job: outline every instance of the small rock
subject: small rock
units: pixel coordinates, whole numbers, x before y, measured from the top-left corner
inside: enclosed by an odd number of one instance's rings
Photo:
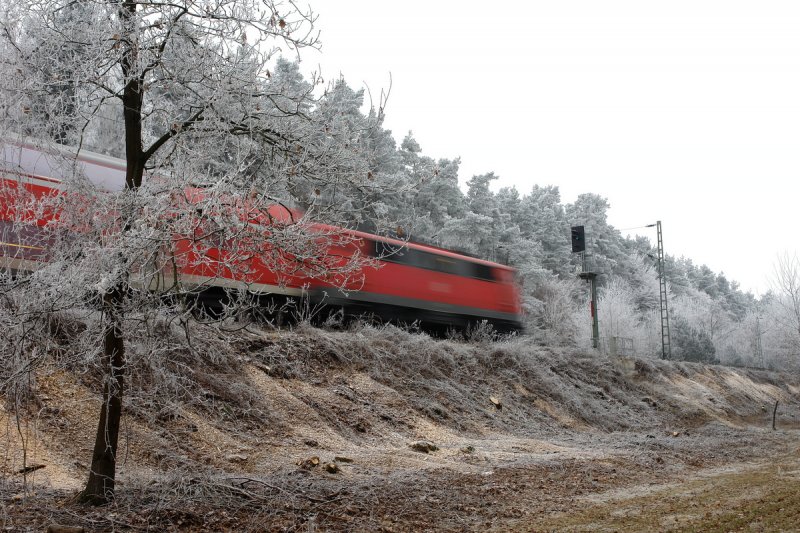
[[[230,455],[226,455],[225,459],[230,462],[235,462],[239,463],[248,461],[248,456],[241,454],[228,454]]]
[[[324,468],[326,472],[333,473],[338,473],[339,469],[338,465],[334,462],[330,462],[330,463],[325,464]]]
[[[304,469],[310,469],[319,465],[320,461],[319,457],[313,456],[307,459],[299,460],[296,465]]]
[[[430,441],[424,440],[419,441],[411,442],[410,447],[414,450],[423,453],[427,453],[437,451],[438,447]]]
[[[470,445],[460,448],[460,451],[465,454],[471,454],[475,452],[475,450],[474,446]]]
[[[319,445],[318,441],[317,441],[313,439],[305,439],[304,442],[305,445],[311,447],[318,447]]]
[[[497,410],[502,409],[502,402],[497,398],[493,396],[488,397],[490,400],[494,405]]]
[[[335,456],[334,460],[343,463],[352,463],[355,461],[352,459],[347,457],[341,456]]]
[[[680,436],[680,432],[676,431],[672,433],[673,438],[674,437],[678,437]]]

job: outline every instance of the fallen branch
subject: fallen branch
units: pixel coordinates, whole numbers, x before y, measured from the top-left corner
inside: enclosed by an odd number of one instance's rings
[[[81,527],[76,527],[53,524],[48,527],[47,533],[85,533],[85,528]]]
[[[16,471],[17,474],[27,474],[45,467],[47,465],[41,464],[33,464],[35,465],[30,465]]]

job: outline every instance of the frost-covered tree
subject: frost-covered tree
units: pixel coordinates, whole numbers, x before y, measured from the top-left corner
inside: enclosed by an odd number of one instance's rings
[[[464,196],[459,188],[458,181],[459,160],[439,159],[432,167],[425,165],[429,172],[420,177],[419,185],[409,204],[403,204],[403,208],[414,214],[415,221],[411,226],[411,234],[420,236],[427,240],[446,245],[447,235],[442,231],[446,226],[463,217],[466,209]],[[412,152],[405,154],[406,160],[412,156]],[[408,148],[410,144],[404,143],[403,147]],[[414,179],[408,176],[407,180]]]
[[[486,174],[473,176],[467,183],[468,188],[466,198],[468,207],[473,221],[481,219],[485,220],[486,228],[478,228],[472,247],[473,252],[489,259],[502,261],[509,257],[516,244],[520,239],[521,235],[518,227],[512,219],[512,214],[503,208],[513,206],[513,202],[509,203],[508,191],[503,191],[502,195],[496,195],[490,188],[490,184],[499,178],[492,172]],[[501,204],[501,197],[505,200],[506,204]]]
[[[583,298],[585,294],[583,283],[576,279],[558,279],[554,277],[549,277],[532,286],[525,285],[525,291],[533,297],[528,300],[528,322],[527,327],[537,341],[546,344],[563,344],[572,345],[577,343],[586,344],[591,337],[591,324],[590,320],[588,298]]]
[[[599,316],[601,336],[608,337],[618,337],[633,338],[637,336],[636,331],[638,324],[638,315],[634,301],[635,294],[631,287],[623,279],[615,278],[604,286],[597,306],[604,311]]]
[[[445,246],[451,245],[444,229],[454,218],[460,218],[465,212],[463,195],[458,186],[458,171],[459,161],[441,160],[437,163],[433,158],[423,155],[421,147],[410,131],[401,142],[397,155],[398,169],[396,178],[405,184],[402,195],[393,195],[391,200],[398,219],[402,221],[400,233],[418,241],[426,241]]]
[[[712,298],[705,292],[690,290],[692,291],[671,299],[670,309],[673,315],[681,317],[711,340],[717,347],[730,328],[730,318],[719,301]]]
[[[47,294],[49,299],[17,297],[14,301],[23,317],[37,301],[46,312],[97,301],[100,311],[97,325],[81,333],[98,339],[97,356],[104,370],[103,397],[88,481],[80,499],[93,503],[105,503],[114,496],[118,442],[126,367],[126,335],[148,318],[142,313],[174,300],[133,288],[150,285],[150,275],[176,259],[176,234],[189,250],[180,260],[200,262],[213,272],[243,270],[237,274],[247,280],[249,259],[256,256],[268,267],[279,271],[288,254],[313,276],[336,269],[342,282],[359,269],[327,259],[325,237],[311,231],[311,218],[338,224],[351,220],[343,205],[322,200],[335,197],[340,184],[369,187],[369,163],[354,135],[363,133],[364,122],[337,114],[316,113],[309,86],[301,80],[294,65],[275,60],[278,50],[293,51],[316,45],[313,14],[290,3],[267,0],[180,0],[168,3],[127,0],[107,3],[23,0],[3,5],[1,22],[3,129],[64,141],[64,124],[71,124],[69,139],[80,146],[98,131],[113,131],[122,142],[126,170],[123,190],[111,195],[94,189],[79,170],[63,152],[65,194],[52,199],[57,216],[45,229],[51,232],[52,261],[24,281],[5,277],[7,293]],[[288,190],[309,211],[294,223],[265,232],[248,221],[269,219],[268,207],[284,200]],[[208,253],[222,242],[235,244],[212,261]],[[75,236],[58,244],[56,237],[66,232]],[[183,287],[166,288],[179,296]],[[119,115],[122,121],[106,122]],[[16,331],[28,331],[19,323]]]
[[[403,208],[408,202],[407,194],[415,190],[415,182],[402,174],[400,162],[391,134],[382,128],[383,120],[382,108],[371,107],[365,115],[362,110],[365,104],[365,90],[353,90],[342,77],[330,85],[314,110],[312,118],[323,126],[325,136],[339,135],[338,144],[358,156],[349,160],[358,163],[357,167],[340,166],[328,169],[327,178],[332,185],[325,194],[313,199],[318,204],[332,205],[351,214],[348,222],[373,232],[387,230],[394,233],[398,225],[406,225],[410,215]]]
[[[769,335],[770,351],[774,352],[773,358],[795,368],[800,365],[800,309],[800,261],[796,254],[783,253],[779,255],[774,266],[774,270],[771,281],[772,288],[770,292],[764,299],[765,316],[770,320],[768,326],[771,331]]]
[[[683,360],[710,363],[718,362],[715,356],[716,350],[711,338],[707,333],[696,327],[684,318],[677,315],[671,322],[671,337],[672,353],[673,357]]]
[[[460,249],[467,252],[484,256],[488,258],[488,250],[493,242],[492,227],[493,221],[492,217],[469,211],[464,217],[448,219],[441,231],[442,240],[446,246]]]
[[[768,330],[768,326],[758,309],[753,309],[734,325],[728,334],[721,342],[717,354],[722,364],[736,366],[744,366],[764,368],[770,364],[769,355],[764,337]]]
[[[570,245],[569,226],[560,197],[559,187],[549,186],[542,187],[537,185],[522,199],[520,217],[518,224],[523,238],[541,244],[541,254],[540,259],[542,267],[562,277],[571,277],[574,273],[574,268]]]

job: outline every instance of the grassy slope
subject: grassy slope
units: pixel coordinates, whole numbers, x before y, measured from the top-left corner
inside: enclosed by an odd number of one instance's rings
[[[762,514],[781,516],[772,506],[797,503],[797,478],[786,478],[776,465],[794,464],[790,439],[800,416],[796,381],[776,373],[637,359],[611,359],[566,349],[532,347],[522,338],[499,343],[440,341],[390,328],[335,332],[302,328],[290,333],[252,328],[234,332],[198,328],[191,335],[191,350],[181,331],[164,328],[172,345],[155,352],[142,345],[133,351],[118,505],[136,513],[126,524],[179,530],[275,528],[349,530],[576,529],[606,526],[611,530],[669,529],[735,530],[740,522],[769,530],[787,526],[768,523]],[[94,369],[75,362],[58,366],[51,362],[39,371],[21,424],[6,410],[0,494],[10,505],[0,523],[36,528],[62,516],[57,504],[85,479],[97,406]],[[766,457],[778,453],[777,463],[696,480],[697,472]],[[713,499],[728,501],[741,491],[758,496],[707,514],[692,510],[693,503],[711,507]],[[26,462],[47,464],[24,481],[41,496],[22,499],[23,441],[26,445]],[[409,445],[422,438],[433,442],[440,450],[429,454],[416,453]],[[314,457],[339,464],[335,475],[303,462]],[[109,519],[80,512],[90,529],[103,530]],[[779,432],[769,431],[774,400],[779,400]],[[216,514],[234,499],[241,513]],[[648,489],[653,483],[667,487],[662,494]],[[686,478],[699,485],[675,484]]]

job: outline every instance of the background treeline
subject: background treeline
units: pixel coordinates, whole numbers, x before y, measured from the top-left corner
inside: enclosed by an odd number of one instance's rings
[[[627,238],[607,222],[608,201],[587,191],[571,203],[563,203],[558,187],[538,183],[523,191],[506,187],[493,191],[494,173],[471,176],[460,186],[459,160],[426,156],[410,132],[398,145],[391,131],[384,129],[382,104],[365,105],[365,91],[352,89],[342,78],[330,83],[324,93],[311,99],[320,82],[304,79],[298,64],[280,58],[270,74],[267,93],[278,95],[268,103],[278,108],[292,105],[292,114],[305,115],[320,127],[319,132],[350,136],[343,145],[351,150],[347,164],[362,168],[367,180],[343,180],[319,192],[300,170],[273,195],[302,207],[309,201],[346,208],[349,225],[455,249],[517,267],[526,311],[526,332],[536,343],[589,345],[591,336],[588,303],[588,285],[576,277],[581,259],[570,248],[570,226],[585,225],[587,237],[587,260],[590,270],[600,273],[599,311],[602,346],[607,347],[611,338],[623,339],[616,346],[631,346],[636,355],[661,356],[661,329],[655,247],[646,237]],[[800,287],[796,257],[785,256],[776,265],[774,290],[759,300],[740,289],[738,283],[688,258],[666,255],[673,358],[689,360],[775,368],[800,367]],[[45,132],[59,142],[82,145],[95,151],[122,156],[123,144],[118,125],[122,111],[110,103],[79,132],[64,123],[51,124],[45,103],[55,95],[45,94],[27,110],[31,132]],[[224,146],[219,149],[217,174],[225,174],[227,162]],[[69,96],[69,88],[55,87],[55,93]],[[543,178],[528,176],[532,184]],[[36,115],[43,119],[37,128]]]

